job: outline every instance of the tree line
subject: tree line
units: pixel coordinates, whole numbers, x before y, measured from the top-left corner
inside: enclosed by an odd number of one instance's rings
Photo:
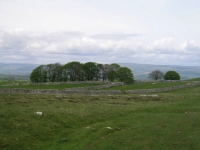
[[[121,67],[120,65],[116,63],[108,64],[100,64],[93,62],[81,63],[77,61],[73,61],[66,64],[62,65],[59,63],[49,64],[45,65],[41,65],[35,68],[30,75],[30,80],[37,83],[42,82],[56,82],[77,81],[105,81],[107,80],[112,82],[114,81],[118,81],[130,83],[134,81],[134,76],[132,72],[129,68],[125,67]]]
[[[168,80],[180,80],[180,75],[175,71],[169,71],[164,74],[164,73],[159,70],[155,70],[150,73],[148,75],[149,78],[155,80],[163,80],[161,79]]]

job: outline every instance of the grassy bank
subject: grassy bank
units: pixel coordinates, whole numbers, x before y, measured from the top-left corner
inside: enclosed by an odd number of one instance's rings
[[[81,95],[73,96],[63,96],[31,95],[8,95],[6,94],[0,95],[0,149],[9,150],[35,149],[62,150],[90,150],[97,149],[101,150],[105,149],[116,150],[131,150],[135,149],[144,150],[167,150],[171,149],[184,150],[196,150],[200,149],[199,137],[200,135],[200,103],[199,99],[200,95],[200,86],[187,89],[183,89],[170,92],[158,93],[157,97],[149,95],[145,97],[138,95],[118,95],[110,96],[106,95],[102,96]],[[41,116],[34,113],[38,111],[44,112]]]

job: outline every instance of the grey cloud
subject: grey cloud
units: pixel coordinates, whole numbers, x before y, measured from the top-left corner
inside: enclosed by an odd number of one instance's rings
[[[98,34],[90,36],[91,38],[98,39],[109,40],[107,39],[114,40],[123,40],[129,38],[135,37],[138,36],[142,36],[139,34]]]
[[[199,52],[200,52],[200,46],[199,45],[188,42],[186,48],[188,51],[191,51],[196,52],[194,51]]]
[[[24,32],[18,31],[3,31],[2,33],[1,31],[0,37],[1,43],[0,50],[5,50],[3,51],[7,52],[7,50],[14,50],[23,49],[26,45],[26,43],[30,41],[30,37]]]
[[[198,43],[193,42],[189,42],[183,46],[179,43],[174,40],[158,40],[155,42],[151,42],[149,43],[125,37],[132,37],[132,34],[128,35],[123,35],[117,34],[117,36],[125,38],[122,40],[109,40],[105,39],[99,40],[97,38],[84,36],[84,34],[79,32],[64,32],[42,33],[30,32],[22,31],[10,32],[4,31],[0,33],[0,60],[3,62],[17,62],[48,63],[59,62],[64,63],[75,60],[80,61],[88,61],[109,62],[150,62],[154,63],[155,62],[168,63],[169,61],[176,62],[186,62],[198,54],[199,48]],[[103,35],[99,36],[103,38],[105,36],[113,38],[115,34],[113,35],[105,34]],[[193,52],[189,52],[188,48],[193,50]]]
[[[83,33],[79,32],[64,31],[60,31],[60,32],[44,33],[43,34],[38,36],[38,40],[39,39],[51,42],[59,41],[68,39],[78,37],[80,37],[84,35]]]

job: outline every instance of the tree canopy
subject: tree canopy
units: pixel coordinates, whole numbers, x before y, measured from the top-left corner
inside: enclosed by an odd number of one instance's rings
[[[148,75],[149,78],[154,80],[158,80],[163,79],[164,75],[164,73],[159,70],[155,70],[150,73]]]
[[[100,64],[93,62],[87,62],[83,64],[77,61],[73,61],[66,64],[62,65],[59,63],[43,65],[41,65],[34,69],[30,75],[30,80],[33,82],[56,82],[77,81],[97,81],[101,80],[103,81],[108,80],[112,82],[114,81],[131,82],[133,81],[133,75],[132,71],[128,68],[126,67],[122,67],[118,64],[115,63],[111,64]]]
[[[132,72],[129,68],[125,67],[120,67],[117,72],[117,74],[119,81],[127,83],[130,83],[134,81],[134,77]]]
[[[180,75],[175,71],[170,71],[166,72],[166,74],[164,75],[164,79],[167,80],[180,80]]]

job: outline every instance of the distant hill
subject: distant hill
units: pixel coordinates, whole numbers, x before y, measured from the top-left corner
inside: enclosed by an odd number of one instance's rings
[[[128,63],[120,63],[121,66],[127,67],[131,69],[134,75],[135,80],[140,79],[144,80],[148,79],[148,73],[152,72],[154,70],[159,70],[165,73],[170,70],[173,70],[179,73],[181,77],[182,80],[187,79],[193,78],[197,78],[200,77],[200,66],[181,66],[163,65],[152,65],[146,64]]]
[[[149,73],[154,70],[158,70],[157,69],[165,73],[170,70],[174,70],[178,72],[180,75],[182,80],[187,79],[200,77],[200,67],[196,66],[180,66],[162,65],[152,65],[146,64],[128,63],[118,63],[122,66],[130,68],[132,71],[136,80],[140,79],[143,80],[148,80],[148,73]],[[0,75],[9,75],[20,76],[24,76],[28,77],[32,71],[34,69],[40,65],[38,64],[20,64],[14,63],[10,64],[0,63]]]
[[[40,65],[36,64],[26,64],[10,63],[11,64],[0,63],[0,74],[11,75],[15,74],[16,75],[30,75],[30,74],[34,68],[35,69],[38,66]]]
[[[30,73],[31,73],[33,69],[34,69],[38,66],[40,65],[36,64],[20,64],[14,63],[10,64],[0,63],[0,79],[7,80],[14,80],[12,79],[19,80],[29,80]]]

